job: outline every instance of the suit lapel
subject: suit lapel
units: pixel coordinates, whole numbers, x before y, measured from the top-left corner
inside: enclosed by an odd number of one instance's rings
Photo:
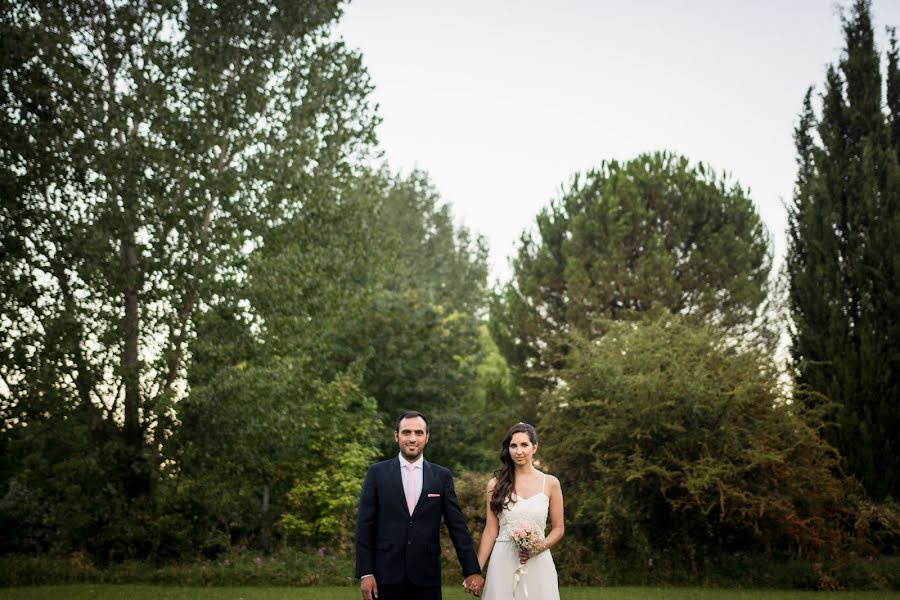
[[[428,491],[431,487],[433,475],[430,463],[423,459],[423,481],[422,490],[415,508],[413,514],[419,510],[426,498]]]
[[[389,479],[389,486],[398,491],[395,495],[398,501],[399,505],[405,515],[409,513],[406,505],[405,492],[401,472],[400,460],[395,458],[392,462],[392,466],[390,470]]]

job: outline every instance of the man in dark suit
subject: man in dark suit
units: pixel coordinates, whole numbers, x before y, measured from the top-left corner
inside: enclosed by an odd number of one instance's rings
[[[422,453],[429,438],[427,420],[420,412],[407,412],[395,423],[395,437],[400,449],[400,456],[372,465],[368,470],[361,495],[356,533],[356,569],[363,600],[441,600],[440,529],[442,517],[446,524],[465,577],[464,586],[467,591],[480,596],[484,581],[470,535],[456,497],[450,471],[444,467],[425,461]]]

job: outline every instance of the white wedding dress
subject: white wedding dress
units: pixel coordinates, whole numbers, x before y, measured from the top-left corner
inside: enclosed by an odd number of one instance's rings
[[[540,492],[527,498],[520,498],[503,510],[499,516],[499,532],[489,559],[484,589],[482,595],[482,600],[559,600],[557,572],[550,551],[546,550],[529,559],[524,565],[520,565],[516,546],[511,540],[511,532],[520,526],[525,525],[545,533],[549,508],[549,499],[544,490],[545,482]],[[519,566],[524,567],[517,578],[516,571]]]

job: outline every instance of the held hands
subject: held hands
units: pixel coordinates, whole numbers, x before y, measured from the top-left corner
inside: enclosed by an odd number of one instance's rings
[[[479,574],[468,575],[463,583],[463,586],[466,592],[470,593],[477,597],[480,596],[484,586],[484,578]]]

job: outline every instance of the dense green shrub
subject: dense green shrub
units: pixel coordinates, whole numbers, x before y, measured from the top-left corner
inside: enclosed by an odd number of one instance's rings
[[[838,474],[838,457],[781,392],[775,369],[762,353],[735,349],[733,342],[711,328],[694,327],[679,318],[667,315],[642,323],[608,323],[609,333],[597,342],[572,340],[574,350],[560,388],[545,404],[551,407],[543,421],[544,457],[562,482],[567,498],[568,531],[592,552],[630,572],[670,563],[695,575],[704,572],[709,557],[736,552],[758,552],[777,560],[840,554],[846,508],[846,490]]]
[[[216,559],[158,565],[137,561],[128,561],[101,568],[93,564],[85,553],[75,553],[67,557],[7,555],[0,557],[0,586],[37,585],[92,582],[99,583],[137,583],[179,585],[283,585],[300,586],[323,585],[347,585],[353,583],[353,555],[332,553],[322,549],[317,552],[300,552],[288,549],[265,555],[245,550],[234,549]]]

